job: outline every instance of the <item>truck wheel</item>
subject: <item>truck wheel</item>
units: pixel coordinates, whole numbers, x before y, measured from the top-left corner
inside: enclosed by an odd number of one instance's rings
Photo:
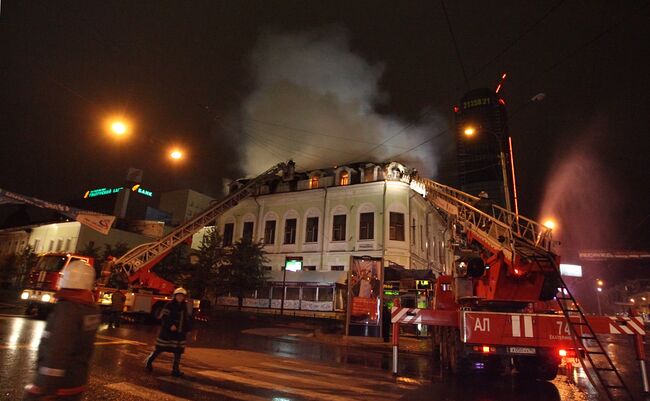
[[[501,357],[497,356],[491,356],[486,359],[484,366],[484,370],[487,375],[494,376],[500,376],[504,369],[502,362]]]
[[[548,381],[553,380],[557,375],[560,362],[553,358],[545,357],[521,357],[516,359],[515,360],[515,367],[519,373],[519,377],[527,379],[536,379]]]

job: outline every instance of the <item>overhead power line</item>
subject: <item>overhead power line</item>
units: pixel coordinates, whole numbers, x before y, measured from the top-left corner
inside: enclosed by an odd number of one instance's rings
[[[441,0],[441,4],[442,8],[447,24],[455,51],[463,76],[465,84],[468,90],[470,86],[469,81],[464,65],[459,49],[453,30],[445,5],[444,0]]]

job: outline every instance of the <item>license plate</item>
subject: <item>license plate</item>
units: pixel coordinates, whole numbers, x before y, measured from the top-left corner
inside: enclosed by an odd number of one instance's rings
[[[536,355],[536,349],[531,347],[508,347],[508,352],[511,354]]]

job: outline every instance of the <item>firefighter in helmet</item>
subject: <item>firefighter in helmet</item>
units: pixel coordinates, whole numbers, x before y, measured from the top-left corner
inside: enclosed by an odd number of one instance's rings
[[[161,328],[156,343],[155,349],[146,360],[146,369],[151,372],[153,369],[153,361],[163,352],[169,352],[174,354],[172,375],[176,377],[181,377],[184,375],[180,370],[180,362],[182,353],[184,352],[186,335],[191,329],[192,318],[190,309],[187,302],[187,291],[183,288],[177,288],[173,293],[173,299],[165,305],[161,313]]]
[[[90,359],[93,351],[96,332],[101,320],[100,309],[95,303],[92,291],[95,280],[95,270],[88,264],[77,259],[63,269],[60,281],[60,289],[56,295],[57,303],[49,317],[39,345],[36,372],[33,383],[26,386],[24,400],[80,400],[88,381]]]

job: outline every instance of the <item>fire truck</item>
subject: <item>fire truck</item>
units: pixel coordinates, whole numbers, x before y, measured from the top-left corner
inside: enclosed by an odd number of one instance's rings
[[[74,260],[81,260],[93,266],[94,262],[93,258],[67,253],[60,253],[52,252],[39,255],[36,264],[29,274],[27,280],[27,286],[22,292],[20,297],[26,304],[26,314],[43,318],[50,312],[56,300],[55,296],[60,278],[62,269]]]
[[[559,256],[553,252],[552,230],[525,217],[495,205],[480,204],[479,198],[424,178],[414,177],[413,182],[446,222],[451,233],[449,251],[454,253],[454,266],[436,279],[434,297],[430,309],[393,308],[391,319],[393,327],[393,373],[397,374],[397,356],[401,324],[430,325],[433,330],[433,340],[439,352],[443,366],[458,374],[464,374],[479,370],[489,373],[500,373],[513,366],[520,376],[548,381],[555,377],[562,359],[571,357],[584,368],[590,380],[611,399],[620,391],[631,397],[629,390],[597,334],[635,334],[638,343],[645,333],[643,321],[635,317],[586,316],[564,282],[559,271]]]
[[[108,286],[110,276],[117,274],[128,284],[128,290],[120,290],[126,294],[125,313],[142,314],[157,317],[166,302],[170,300],[175,285],[159,276],[151,269],[159,262],[175,247],[191,240],[192,236],[204,227],[214,224],[219,216],[236,205],[242,200],[255,194],[261,184],[295,167],[291,161],[277,164],[255,178],[248,181],[221,201],[215,202],[200,213],[157,241],[140,245],[135,247],[122,256],[104,265],[95,290],[96,299],[101,306],[110,306],[112,293],[119,290]],[[28,303],[28,313],[44,317],[56,301],[55,295],[58,288],[58,282],[62,269],[75,259],[83,260],[93,265],[92,258],[70,254],[47,254],[40,257],[36,266],[30,274],[29,285],[21,294],[21,299]],[[200,312],[200,300],[193,300],[194,312]]]

